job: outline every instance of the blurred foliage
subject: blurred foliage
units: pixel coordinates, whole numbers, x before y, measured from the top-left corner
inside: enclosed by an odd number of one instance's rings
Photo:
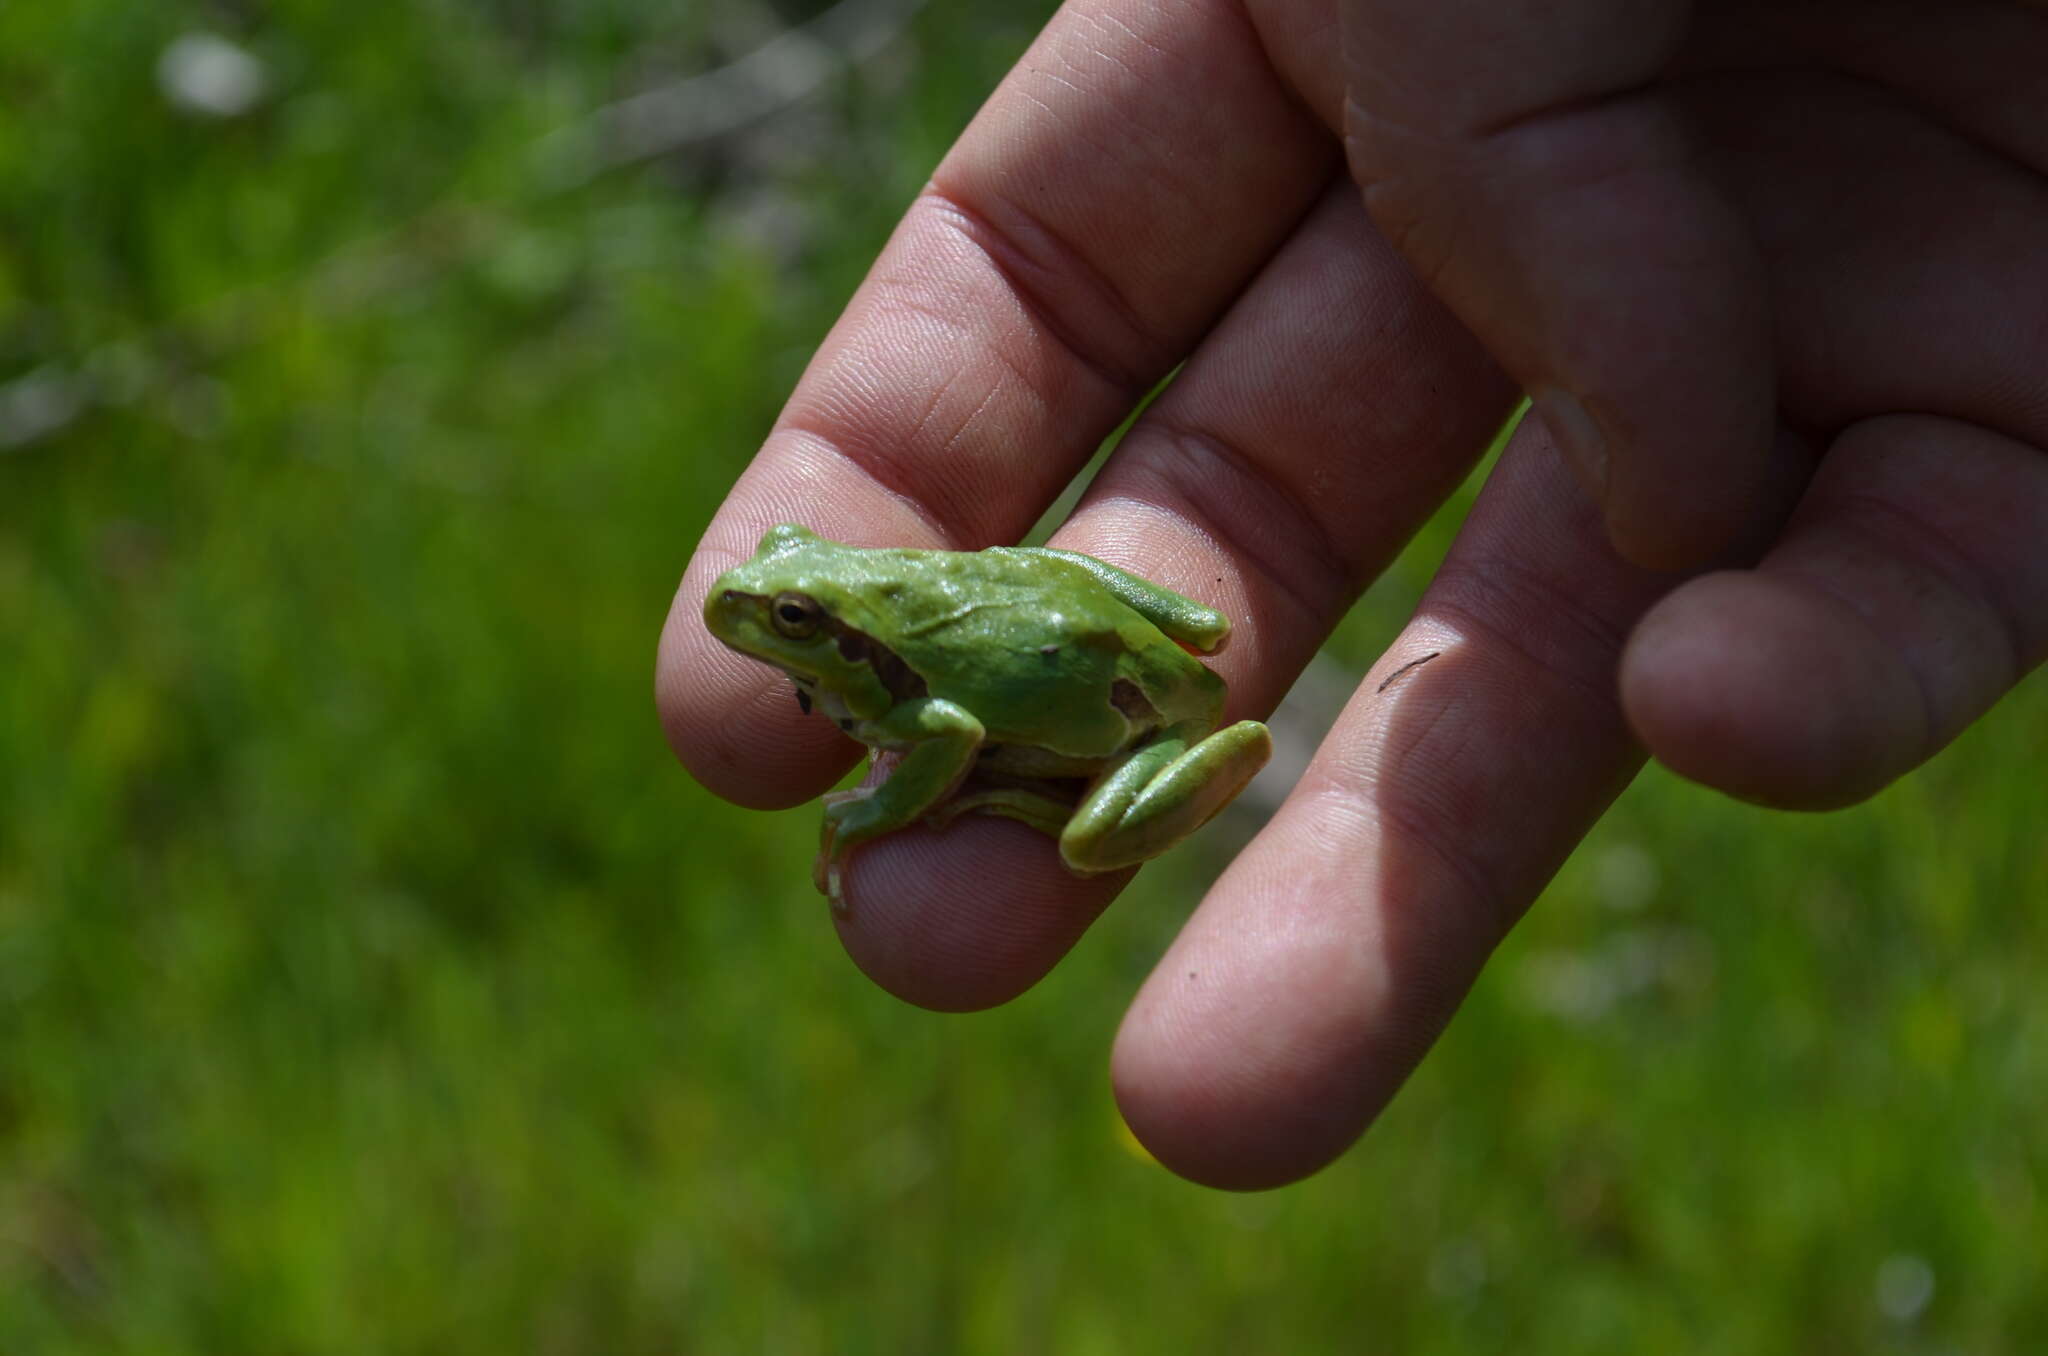
[[[543,173],[535,148],[611,100],[729,62],[818,8],[641,0],[211,4],[22,0],[0,10],[0,1350],[11,1353],[1239,1351],[2027,1351],[2048,1342],[2046,1170],[2048,849],[2039,822],[2048,701],[2038,680],[1924,772],[1849,814],[1771,816],[1647,773],[1568,867],[1364,1149],[1304,1186],[1243,1199],[1187,1187],[1143,1160],[1118,1127],[1102,1067],[1118,1013],[1218,858],[1210,843],[1154,867],[1046,985],[997,1013],[936,1018],[881,996],[845,963],[805,876],[815,812],[744,814],[694,788],[662,747],[647,695],[654,633],[694,538],[905,201],[1046,12],[1012,2],[934,9],[811,97],[733,133],[569,186]],[[1360,662],[1391,633],[1455,524],[1455,505],[1356,612],[1335,651]],[[169,54],[197,33],[243,57],[183,70]]]

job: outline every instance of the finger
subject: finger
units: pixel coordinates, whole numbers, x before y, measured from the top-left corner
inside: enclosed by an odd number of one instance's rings
[[[1826,3],[1743,6],[1738,25],[1726,25],[1728,33],[1745,51],[1726,54],[1738,64],[1766,68],[1819,67],[1843,71],[1867,94],[1882,91],[1894,109],[1917,105],[1934,111],[1939,122],[1989,150],[2048,174],[2048,83],[2041,79],[2044,52],[2048,52],[2048,0],[1952,0],[1938,5],[1916,0],[1830,0]],[[1805,133],[1803,121],[1769,120],[1774,132]],[[1868,146],[1882,146],[1882,137],[1870,137]]]
[[[1625,558],[1665,567],[1694,565],[1725,547],[1765,495],[1774,403],[1761,263],[1740,219],[1695,163],[1685,127],[1655,86],[1687,37],[1692,7],[1677,0],[1574,0],[1541,13],[1479,0],[1342,0],[1348,85],[1345,128],[1350,165],[1376,221],[1519,382],[1603,509],[1608,532]]]
[[[1748,204],[1772,263],[1786,404],[1802,424],[1843,431],[1788,540],[1756,573],[1701,579],[1659,606],[1631,647],[1623,678],[1632,721],[1666,763],[1735,794],[1773,804],[1816,808],[1859,800],[1928,756],[2026,669],[2031,609],[1950,573],[1973,559],[1990,585],[2038,578],[2039,553],[2026,553],[2048,525],[2032,489],[2040,455],[2012,449],[2048,445],[2048,370],[2039,318],[2048,311],[2048,193],[2023,163],[2037,147],[1999,144],[2002,127],[1981,108],[1970,138],[1865,85],[1845,82],[1822,92],[1751,79],[1736,93],[1699,95],[1695,109],[1727,148],[1726,179]],[[1875,74],[1902,75],[1893,25],[1851,53]],[[1884,417],[1902,408],[1946,416],[1921,422]],[[2011,515],[2030,507],[2035,521],[2014,535]],[[1994,80],[2003,51],[1978,64]]]
[[[1787,75],[1752,75],[1730,85],[1699,84],[1687,98],[1688,110],[1712,138],[1717,173],[1754,226],[1768,262],[1781,403],[1793,424],[1815,430],[1838,430],[1865,418],[1905,409],[1945,415],[2039,445],[2048,437],[2048,180],[1993,144],[1961,133],[1890,90],[1797,70]],[[2048,22],[2035,54],[2048,62]],[[2038,107],[2048,117],[2048,81]]]
[[[1335,164],[1334,142],[1275,82],[1237,8],[1225,0],[1084,0],[1063,9],[939,167],[800,383],[767,443],[708,529],[671,608],[657,664],[657,703],[677,754],[707,786],[746,805],[787,805],[816,794],[845,768],[853,749],[817,724],[806,726],[765,669],[715,648],[697,614],[713,577],[751,552],[764,527],[796,520],[857,544],[980,546],[1019,537],[1107,434],[1214,321],[1319,196]]]
[[[938,831],[916,825],[873,842],[851,858],[846,877],[850,907],[832,917],[848,957],[879,987],[907,1002],[936,1011],[975,1011],[997,1006],[1023,993],[1051,970],[1131,879],[1134,869],[1083,878],[1064,871],[1050,838],[1017,822],[969,814]]]
[[[2048,655],[2048,454],[1996,433],[1952,420],[1901,415],[1860,422],[1839,436],[1780,544],[1752,571],[1708,575],[1676,591],[1650,612],[1627,648],[1621,688],[1630,721],[1656,756],[1677,771],[1747,799],[1794,808],[1831,808],[1863,799],[1942,748]]]
[[[1138,530],[1153,542],[1150,566],[1221,606],[1235,621],[1229,649],[1211,663],[1231,681],[1232,718],[1271,711],[1343,613],[1462,480],[1513,409],[1515,390],[1474,339],[1427,293],[1373,227],[1351,191],[1336,185],[1277,262],[1231,313],[1223,327],[1134,426],[1055,539],[1065,547],[1114,558]]]
[[[1371,229],[1353,194],[1332,193],[1123,441],[1056,542],[1102,557],[1225,610],[1235,623],[1230,647],[1213,662],[1231,684],[1229,720],[1266,714],[1363,585],[1440,501],[1488,442],[1514,397],[1511,385]],[[1034,982],[1073,944],[1129,874],[1077,881],[1062,869],[1050,841],[1014,825],[966,819],[941,832],[907,829],[864,850],[847,872],[853,907],[841,922],[842,939],[858,964],[891,992],[928,1006],[958,1009],[1003,1001]]]
[[[1641,762],[1615,696],[1614,665],[1629,627],[1670,580],[1622,561],[1597,533],[1597,518],[1535,421],[1523,421],[1411,624],[1355,695],[1282,810],[1233,863],[1146,982],[1120,1031],[1112,1067],[1118,1099],[1132,1131],[1167,1166],[1197,1181],[1239,1189],[1278,1185],[1323,1167],[1361,1133],[1442,1028],[1493,947]],[[1784,466],[1772,494],[1788,496],[1801,467]]]

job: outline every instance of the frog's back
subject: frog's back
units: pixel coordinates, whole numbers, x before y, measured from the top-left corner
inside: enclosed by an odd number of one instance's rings
[[[1220,705],[1222,681],[1079,567],[1056,556],[1024,551],[997,550],[977,553],[903,552],[878,573],[889,581],[867,601],[874,614],[847,619],[889,646],[935,696],[960,703],[982,721],[992,742],[1021,742],[1083,756],[1107,755],[1126,746],[1138,731],[1158,722],[1151,701],[1184,694],[1196,706]]]

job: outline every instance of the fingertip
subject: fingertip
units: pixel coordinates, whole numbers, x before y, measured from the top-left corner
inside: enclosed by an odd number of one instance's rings
[[[1245,1105],[1244,1099],[1217,1085],[1207,1069],[1192,1067],[1166,1053],[1120,1037],[1112,1061],[1112,1086],[1123,1121],[1143,1148],[1165,1168],[1196,1185],[1241,1192],[1268,1190],[1300,1181],[1332,1163],[1356,1141],[1360,1126],[1350,1118],[1323,1114],[1320,1124],[1303,1124],[1299,1115],[1283,1126],[1269,1109]]]
[[[1705,575],[1671,594],[1646,614],[1621,658],[1621,696],[1630,724],[1655,757],[1676,772],[1742,799],[1780,809],[1824,810],[1850,805],[1874,794],[1914,761],[1926,741],[1927,712],[1911,677],[1849,605],[1789,579],[1744,570]]]
[[[698,734],[702,721],[694,696],[703,684],[693,676],[700,646],[688,630],[692,610],[684,606],[680,591],[664,622],[658,639],[653,676],[653,694],[657,718],[668,744],[678,760],[690,767],[697,750]]]
[[[1050,839],[1022,825],[991,817],[966,817],[942,830],[910,827],[853,852],[845,867],[846,908],[834,918],[843,945],[856,966],[882,989],[910,1004],[935,1011],[964,1012],[993,1008],[1014,999],[1042,979],[1070,949],[1133,874],[1133,870],[1080,879],[1062,868]]]
[[[657,719],[673,753],[691,775],[715,795],[749,809],[786,809],[816,797],[838,780],[862,756],[860,748],[821,717],[801,712],[787,679],[761,663],[726,650],[705,629],[694,600],[698,596],[687,578],[666,620],[657,646],[653,691]]]
[[[1148,1152],[1177,1175],[1202,1185],[1237,1191],[1267,1190],[1306,1178],[1343,1155],[1390,1098],[1428,1038],[1391,1048],[1378,1013],[1390,987],[1372,953],[1320,928],[1239,931],[1196,928],[1185,934],[1145,985],[1118,1034],[1111,1061],[1112,1085],[1125,1123]]]
[[[1750,425],[1730,418],[1725,449],[1701,448],[1692,464],[1679,469],[1649,446],[1653,433],[1633,442],[1601,503],[1608,542],[1623,562],[1669,575],[1739,559],[1756,548],[1760,524],[1777,522],[1785,498],[1771,460],[1770,419],[1761,416]],[[1737,400],[1753,394],[1742,390]]]
[[[1699,393],[1721,402],[1708,438],[1675,437],[1651,426],[1621,434],[1626,441],[1601,501],[1609,542],[1624,561],[1644,569],[1672,573],[1754,557],[1798,491],[1789,478],[1799,465],[1775,432],[1771,382],[1766,374],[1737,372],[1726,375],[1720,385],[1703,381]]]
[[[1674,496],[1667,480],[1641,476],[1642,436],[1623,431],[1613,410],[1596,417],[1593,404],[1555,386],[1541,386],[1532,393],[1532,410],[1582,488],[1600,509],[1605,533],[1616,554],[1631,564],[1658,571],[1679,571],[1713,559],[1732,540],[1745,518],[1744,496]]]
[[[1571,281],[1538,285],[1552,293],[1542,311],[1584,313],[1584,332],[1561,337],[1543,316],[1504,315],[1499,322],[1548,374],[1531,389],[1532,406],[1549,438],[1600,509],[1609,544],[1630,565],[1663,572],[1691,570],[1732,559],[1741,548],[1757,546],[1758,523],[1775,520],[1787,503],[1787,459],[1778,431],[1764,289],[1752,247],[1712,194],[1696,193],[1693,248],[1659,270],[1643,262],[1602,282],[1600,296],[1578,295],[1586,285]],[[1600,245],[1561,240],[1554,273],[1570,273],[1572,246],[1597,256]],[[1664,324],[1683,326],[1684,335],[1666,334]]]

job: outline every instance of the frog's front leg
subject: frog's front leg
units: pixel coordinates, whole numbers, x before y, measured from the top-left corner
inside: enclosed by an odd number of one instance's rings
[[[885,780],[875,787],[826,796],[819,854],[814,865],[814,884],[829,898],[835,911],[844,911],[840,870],[847,853],[866,841],[911,824],[948,796],[971,766],[986,734],[983,725],[966,709],[950,701],[927,697],[902,703],[857,733],[872,746],[906,751]]]
[[[1134,751],[1090,792],[1060,835],[1060,853],[1069,867],[1084,874],[1103,872],[1149,860],[1193,833],[1231,801],[1270,758],[1273,742],[1264,724],[1244,720],[1190,744],[1199,735],[1200,725],[1168,727],[1158,738]]]

